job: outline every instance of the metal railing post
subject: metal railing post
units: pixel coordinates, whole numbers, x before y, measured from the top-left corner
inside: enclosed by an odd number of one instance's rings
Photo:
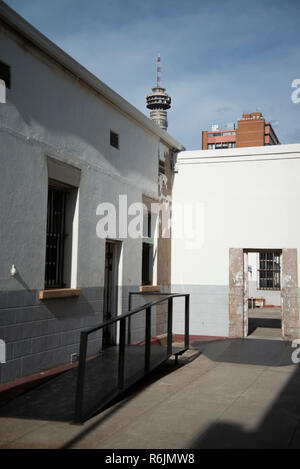
[[[83,408],[82,410],[83,404],[84,384],[85,370],[86,364],[87,348],[88,334],[84,332],[81,332],[80,343],[79,361],[78,366],[77,385],[75,403],[75,423],[83,423]]]
[[[185,296],[185,348],[188,349],[189,347],[189,320],[190,302],[190,295],[188,294],[186,295]]]
[[[173,313],[173,298],[169,298],[168,301],[168,319],[167,338],[167,354],[168,356],[172,354],[172,333]]]
[[[147,307],[149,308],[146,308],[145,329],[145,372],[148,372],[150,368],[151,345],[151,307]]]
[[[129,316],[128,319],[128,334],[127,341],[128,345],[131,344],[131,316]],[[131,311],[132,301],[132,294],[133,293],[129,292],[128,310],[129,311]]]
[[[126,331],[126,318],[124,318],[120,320],[120,333],[119,348],[119,352],[118,373],[118,386],[119,390],[124,388],[125,366],[125,349],[126,337],[125,339]]]
[[[135,292],[129,292],[129,311],[110,320],[104,321],[100,324],[91,328],[81,332],[80,343],[79,361],[78,365],[76,389],[74,416],[74,423],[81,423],[90,416],[102,407],[107,400],[101,403],[99,394],[99,402],[91,408],[88,408],[89,404],[88,396],[85,396],[85,381],[86,377],[88,345],[89,334],[93,333],[120,321],[118,356],[118,369],[117,386],[120,393],[130,384],[126,377],[126,347],[127,341],[131,344],[131,326],[130,321],[132,316],[145,310],[145,347],[144,366],[145,374],[149,372],[153,367],[160,363],[151,364],[151,341],[152,307],[168,301],[167,332],[167,356],[162,355],[160,362],[166,360],[174,351],[176,363],[178,358],[185,350],[189,348],[189,326],[190,294],[171,294],[165,298],[147,303],[137,308],[132,308],[132,299]],[[173,350],[173,298],[185,297],[185,309],[184,314],[185,318],[184,333],[184,348]],[[138,342],[134,345],[140,346],[142,342]],[[103,351],[99,356],[100,360],[102,355]],[[104,368],[106,371],[106,365],[104,362]],[[138,362],[135,366],[141,366]],[[142,347],[140,352],[143,353]],[[116,390],[114,384],[114,391]]]

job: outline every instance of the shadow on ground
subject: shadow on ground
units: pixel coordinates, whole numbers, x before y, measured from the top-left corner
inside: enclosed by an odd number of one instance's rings
[[[106,412],[100,413],[96,420],[67,443],[65,447],[71,447],[133,399],[148,386],[193,360],[201,354],[216,362],[278,367],[276,373],[280,373],[280,367],[292,364],[291,354],[294,350],[289,342],[253,339],[227,339],[193,343],[193,354],[189,356],[182,356],[177,366],[172,359],[167,360],[109,404],[106,408]],[[271,402],[268,412],[255,430],[251,430],[224,420],[215,422],[200,435],[195,435],[190,448],[208,448],[289,447],[300,445],[300,433],[298,436],[298,426],[300,415],[300,371],[297,365],[293,365],[295,371],[285,371],[292,374],[287,385],[282,389],[275,402]],[[27,393],[14,399],[0,409],[0,416],[70,422],[73,420],[75,388],[77,370],[73,369]]]
[[[102,359],[98,357],[87,362],[85,375],[84,410],[95,407],[100,402],[109,401],[109,404],[102,406],[101,411],[117,403],[127,402],[149,385],[184,365],[197,357],[200,352],[195,351],[192,357],[182,357],[176,366],[173,359],[169,359],[153,369],[148,375],[143,376],[144,350],[139,346],[140,353],[135,353],[129,362],[132,366],[128,368],[128,380],[135,382],[127,390],[121,393],[117,389],[117,371],[118,363],[117,358],[118,354],[116,346],[112,351],[113,359]],[[0,407],[0,417],[20,418],[66,422],[74,422],[75,399],[77,379],[77,368],[73,368],[59,375],[11,400]],[[117,396],[112,400],[113,395]]]
[[[252,449],[274,449],[285,448],[300,449],[300,370],[298,365],[294,365],[295,369],[288,382],[283,388],[273,402],[270,402],[270,406],[258,425],[253,429],[247,429],[247,415],[250,416],[250,411],[242,408],[238,409],[242,414],[243,410],[243,424],[239,425],[224,419],[215,423],[208,427],[206,431],[195,437],[189,448],[198,449]]]
[[[194,345],[199,351],[210,359],[217,362],[221,362],[245,364],[249,364],[263,366],[285,366],[293,364],[291,357],[293,350],[290,342],[273,340],[255,339],[227,339],[205,343],[194,343]]]
[[[253,333],[256,329],[260,327],[262,328],[279,329],[281,330],[281,319],[275,318],[267,318],[253,317],[249,317],[248,320],[248,333],[249,335]]]
[[[205,432],[194,436],[193,440],[190,445],[191,449],[210,448],[259,448],[300,447],[300,432],[298,428],[300,413],[300,370],[297,365],[293,365],[293,370],[284,373],[291,373],[291,377],[279,394],[274,402],[270,402],[270,407],[266,406],[267,412],[258,426],[252,431],[247,429],[247,412],[251,413],[252,409],[247,409],[246,415],[242,415],[245,426],[228,421],[217,421],[208,427]],[[192,343],[195,350],[194,359],[202,354],[214,361],[218,362],[278,367],[275,371],[280,376],[280,367],[292,365],[291,354],[293,350],[290,343],[266,340],[233,339],[229,340],[211,341]],[[164,376],[174,369],[170,360],[158,368],[138,385],[131,388],[115,406],[110,408],[108,413],[100,414],[96,421],[67,443],[63,448],[71,448],[104,423],[106,419],[110,417],[148,385]],[[186,362],[183,357],[179,366],[183,367]],[[243,414],[243,409],[238,409]]]

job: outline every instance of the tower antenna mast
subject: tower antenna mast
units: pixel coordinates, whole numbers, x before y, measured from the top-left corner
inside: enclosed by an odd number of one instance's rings
[[[157,88],[161,87],[161,60],[160,53],[158,53],[157,60]]]

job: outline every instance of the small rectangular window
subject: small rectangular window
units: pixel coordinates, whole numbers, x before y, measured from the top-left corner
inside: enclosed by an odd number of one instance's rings
[[[6,86],[6,87],[10,89],[11,85],[10,72],[10,67],[4,63],[0,61],[0,79],[4,81]]]
[[[117,149],[119,149],[119,135],[116,133],[112,131],[110,131],[110,145]]]

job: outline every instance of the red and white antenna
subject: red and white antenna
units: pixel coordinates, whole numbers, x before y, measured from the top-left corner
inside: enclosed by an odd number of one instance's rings
[[[161,87],[161,60],[160,53],[158,53],[157,60],[157,86],[158,88]]]

